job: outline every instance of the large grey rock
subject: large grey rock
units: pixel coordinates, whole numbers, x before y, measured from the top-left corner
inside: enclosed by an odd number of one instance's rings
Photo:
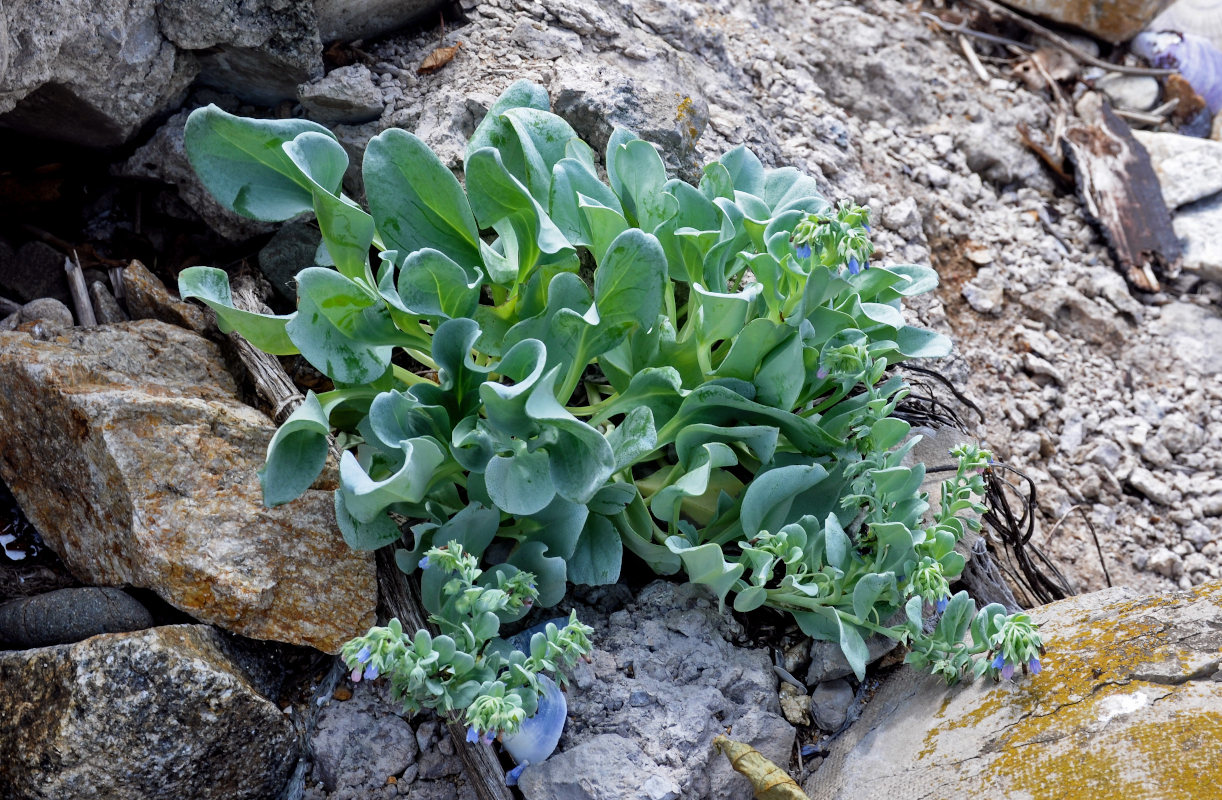
[[[293,503],[265,509],[256,473],[275,427],[262,413],[234,399],[235,387],[215,345],[188,331],[150,319],[86,329],[74,328],[41,340],[23,332],[0,333],[0,475],[45,541],[78,577],[95,585],[129,585],[150,588],[181,611],[253,638],[272,639],[336,652],[345,640],[365,631],[373,622],[376,587],[372,555],[349,550],[335,526],[331,491],[310,490]]]
[[[1131,590],[1110,589],[1061,601],[1033,611],[1048,650],[1041,673],[995,684],[983,681],[948,689],[941,679],[903,668],[886,680],[861,717],[833,746],[828,758],[804,787],[812,800],[881,800],[906,796],[947,797],[1106,797],[1151,798],[1192,797],[1222,781],[1222,672],[1218,669],[1222,635],[1216,622],[1222,610],[1222,583],[1214,581],[1192,591],[1137,597]]]
[[[133,631],[151,627],[154,621],[143,605],[120,589],[105,587],[82,587],[61,589],[30,597],[12,600],[0,605],[0,648],[20,649],[76,642],[98,634]]]
[[[382,93],[374,82],[371,71],[363,63],[335,69],[324,78],[298,87],[298,96],[308,118],[327,126],[339,124],[357,124],[371,121],[380,117],[384,108]]]
[[[227,239],[239,241],[272,231],[275,225],[243,217],[221,206],[204,186],[189,163],[184,144],[184,130],[189,111],[184,110],[170,117],[145,144],[138,148],[118,170],[122,177],[156,180],[176,187],[180,199],[190,208],[212,229]]]
[[[39,800],[95,798],[110,800],[152,800],[190,797],[205,800],[260,800],[276,796],[292,769],[298,745],[290,719],[271,702],[253,690],[248,676],[237,664],[220,634],[205,625],[174,625],[139,632],[96,636],[77,644],[0,653],[0,688],[6,699],[0,706],[0,747],[6,768],[0,771],[0,797]]]
[[[276,292],[282,299],[296,303],[295,275],[302,270],[314,265],[316,253],[321,240],[321,235],[316,225],[304,220],[293,220],[284,224],[258,254],[257,259],[260,270]]]
[[[65,302],[71,302],[64,270],[65,258],[61,252],[40,241],[31,241],[23,244],[13,252],[6,247],[0,249],[0,290],[23,303],[43,298],[52,298]]]
[[[8,35],[0,39],[0,50],[6,51],[8,68],[0,72],[0,125],[42,138],[54,138],[95,148],[119,145],[151,119],[181,101],[183,92],[198,71],[194,56],[177,50],[159,31],[156,0],[31,0],[0,4],[0,17]]]
[[[579,616],[594,627],[592,664],[578,663],[573,672],[575,686],[568,695],[569,721],[557,755],[524,770],[520,781],[528,800],[567,800],[571,798],[666,797],[674,790],[687,800],[750,796],[749,784],[712,750],[712,738],[732,726],[735,739],[749,743],[778,764],[788,767],[795,731],[781,716],[776,677],[766,652],[740,649],[726,640],[740,630],[732,618],[718,612],[716,603],[702,587],[657,581],[643,589],[628,606],[607,616],[579,609]],[[631,765],[631,782],[627,784],[625,763]]]
[[[162,0],[158,5],[158,15],[163,35],[183,50],[200,51],[200,82],[229,92],[249,102],[268,106],[294,97],[297,85],[322,74],[321,50],[313,4],[309,2],[285,2],[281,0]]]
[[[1182,268],[1203,278],[1222,283],[1222,240],[1216,233],[1222,229],[1222,193],[1212,198],[1177,210],[1172,221],[1173,228],[1180,241],[1183,255]]]
[[[852,675],[853,671],[837,642],[815,641],[811,643],[810,655],[811,661],[806,677],[806,682],[808,686]],[[899,646],[897,641],[879,634],[874,634],[865,639],[868,650],[867,663],[873,663]]]

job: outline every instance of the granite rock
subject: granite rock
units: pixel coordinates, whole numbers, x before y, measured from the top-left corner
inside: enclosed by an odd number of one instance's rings
[[[149,587],[169,603],[203,621],[212,622],[249,637],[309,645],[331,653],[373,623],[376,592],[372,555],[349,550],[335,526],[331,492],[312,490],[284,507],[264,508],[256,474],[275,426],[262,414],[234,399],[235,386],[214,345],[188,331],[150,319],[87,329],[76,328],[40,340],[22,332],[0,333],[0,473],[30,520],[73,573],[90,584]]]

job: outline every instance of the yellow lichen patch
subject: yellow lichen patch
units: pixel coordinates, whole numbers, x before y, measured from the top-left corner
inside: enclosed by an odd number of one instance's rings
[[[695,111],[694,106],[694,102],[690,96],[684,96],[679,102],[676,117],[676,122],[682,126],[690,141],[694,141],[698,139],[700,134],[694,122]]]

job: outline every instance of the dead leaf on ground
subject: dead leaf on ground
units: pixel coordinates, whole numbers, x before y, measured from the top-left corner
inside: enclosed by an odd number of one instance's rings
[[[809,800],[808,797],[788,774],[749,745],[732,740],[723,735],[719,735],[713,741],[714,747],[725,754],[735,770],[746,777],[751,782],[756,800]]]
[[[458,41],[455,45],[448,47],[440,47],[435,49],[426,57],[417,70],[417,74],[430,74],[440,69],[450,62],[455,56],[462,45],[462,41]]]

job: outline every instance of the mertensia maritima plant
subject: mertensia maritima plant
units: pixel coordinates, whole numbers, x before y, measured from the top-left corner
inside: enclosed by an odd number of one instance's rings
[[[571,583],[598,585],[618,580],[625,549],[661,574],[683,573],[744,613],[765,605],[786,610],[810,637],[838,642],[858,678],[865,674],[867,635],[881,633],[909,644],[909,661],[952,679],[1038,667],[1039,637],[1026,618],[948,591],[965,564],[954,545],[978,523],[989,453],[967,444],[954,451],[959,466],[934,510],[920,489],[926,470],[901,463],[916,440],[894,410],[909,388],[891,366],[903,360],[945,356],[950,340],[904,321],[902,300],[935,288],[937,273],[922,265],[872,266],[867,209],[827,203],[811,178],[790,167],[768,169],[744,146],[707,165],[697,186],[669,178],[655,147],[620,128],[611,135],[603,162],[550,107],[544,89],[521,81],[504,92],[472,135],[464,156],[465,187],[419,137],[391,129],[370,140],[362,166],[369,211],[340,192],[348,156],[329,131],[308,121],[240,119],[211,106],[190,115],[186,151],[204,183],[227,209],[272,222],[312,211],[323,236],[314,263],[298,272],[298,310],[282,317],[234,309],[225,272],[198,266],[180,274],[180,291],[213,307],[221,324],[271,354],[299,354],[334,381],[334,390],[310,395],[274,435],[261,476],[266,504],[287,503],[309,488],[324,467],[332,434],[342,451],[334,509],[345,540],[359,550],[399,543],[398,564],[408,574],[420,568],[423,601],[445,633],[441,643],[390,624],[344,649],[350,667],[389,673],[408,704],[462,711],[478,732],[511,732],[533,705],[534,674],[585,653],[587,629],[575,620],[542,643],[539,658],[510,660],[496,644],[499,625],[522,617],[530,602],[554,606]],[[922,628],[929,604],[944,612],[931,633]],[[405,534],[391,515],[416,521]]]

